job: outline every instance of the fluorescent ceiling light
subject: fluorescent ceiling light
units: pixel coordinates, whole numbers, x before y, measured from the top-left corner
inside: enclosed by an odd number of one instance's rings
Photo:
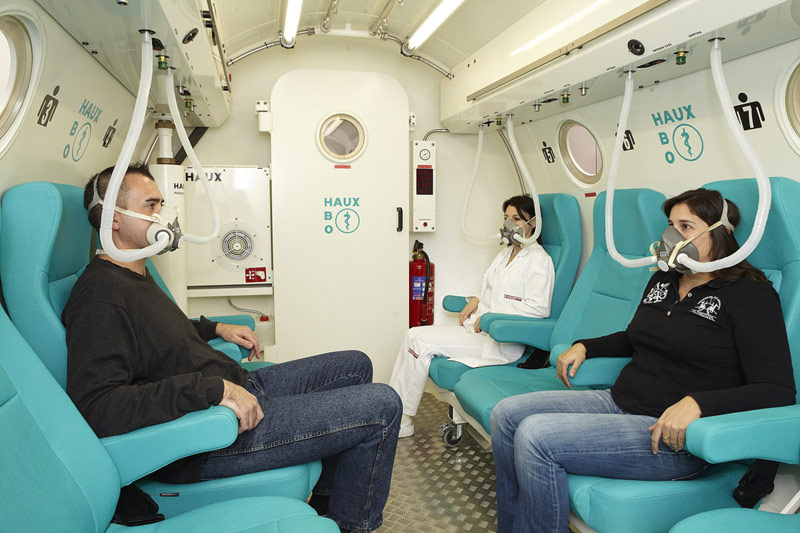
[[[598,0],[587,7],[546,31],[511,53],[511,57],[528,50],[539,43],[551,37],[564,29],[568,26],[584,18],[593,12],[599,7],[607,2],[607,0]]]
[[[406,46],[407,50],[412,51],[422,45],[447,19],[465,0],[443,0],[435,9],[409,39]]]
[[[297,33],[303,0],[288,0],[288,6],[287,4],[282,37],[283,35],[283,41],[287,44],[293,44]]]

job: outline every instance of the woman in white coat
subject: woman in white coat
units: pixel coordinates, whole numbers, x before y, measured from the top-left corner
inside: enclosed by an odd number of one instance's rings
[[[437,325],[416,327],[408,330],[398,354],[389,384],[397,391],[403,402],[403,419],[399,437],[407,437],[414,433],[413,417],[416,413],[426,382],[431,361],[434,356],[447,357],[472,367],[507,364],[520,358],[526,346],[515,343],[498,343],[481,330],[480,317],[486,313],[500,313],[542,318],[549,317],[554,281],[554,268],[551,258],[537,241],[524,247],[512,239],[508,245],[498,253],[484,275],[480,296],[470,298],[461,313],[458,326]],[[532,235],[536,222],[536,216],[533,200],[527,196],[514,196],[503,203],[505,228],[518,230],[526,237]]]

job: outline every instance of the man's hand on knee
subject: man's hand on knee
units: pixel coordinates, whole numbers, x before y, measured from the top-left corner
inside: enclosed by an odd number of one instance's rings
[[[223,380],[224,388],[223,397],[219,405],[227,407],[233,410],[239,420],[239,425],[238,434],[250,430],[257,426],[264,417],[262,409],[256,397],[244,388],[226,380]]]

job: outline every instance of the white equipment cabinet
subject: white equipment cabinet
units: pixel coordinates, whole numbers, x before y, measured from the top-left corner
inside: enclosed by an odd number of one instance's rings
[[[219,292],[218,296],[268,294],[263,288],[272,285],[270,209],[270,180],[268,168],[254,167],[205,167],[202,179],[207,179],[215,195],[220,215],[220,233],[218,239],[207,245],[185,245],[186,255],[188,298],[199,294],[209,296]],[[186,231],[199,235],[207,234],[211,229],[212,224],[207,197],[197,175],[191,167],[186,167],[184,186]]]
[[[409,177],[408,99],[403,89],[391,76],[375,73],[323,70],[295,70],[278,79],[271,94],[272,127],[271,134],[274,238],[276,357],[280,362],[332,350],[360,349],[373,359],[375,381],[388,381],[398,348],[408,324],[408,229]]]

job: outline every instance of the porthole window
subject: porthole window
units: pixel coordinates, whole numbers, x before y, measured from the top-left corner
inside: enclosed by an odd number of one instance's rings
[[[349,114],[337,113],[327,118],[320,127],[318,140],[321,148],[328,157],[336,161],[348,161],[357,157],[364,148],[366,139],[364,129],[359,120]]]
[[[796,134],[800,137],[800,63],[798,63],[791,75],[787,85],[786,96],[786,107],[789,121]]]
[[[574,120],[567,120],[561,126],[559,132],[559,146],[562,158],[570,173],[582,185],[591,185],[599,181],[602,173],[602,155],[596,138],[586,127]]]
[[[30,84],[33,64],[33,56],[30,37],[26,28],[18,19],[10,16],[1,16],[0,21],[0,139],[8,132],[21,109]]]

